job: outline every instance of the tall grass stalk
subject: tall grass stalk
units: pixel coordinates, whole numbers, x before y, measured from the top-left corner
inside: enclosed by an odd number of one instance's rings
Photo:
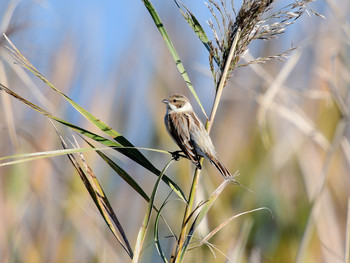
[[[190,190],[188,201],[188,205],[186,206],[182,223],[181,233],[180,234],[178,243],[176,247],[174,255],[172,257],[173,262],[180,262],[182,258],[181,259],[180,254],[184,252],[182,251],[184,242],[186,235],[187,229],[189,222],[189,216],[193,209],[193,204],[195,199],[195,195],[200,175],[200,170],[196,168],[193,178],[192,184]],[[240,34],[240,28],[239,28],[230,48],[229,55],[225,65],[224,70],[219,83],[215,97],[215,98],[211,113],[210,118],[206,123],[206,129],[209,134],[213,123],[221,97],[224,85],[228,77],[228,71],[232,61],[233,56]],[[199,162],[203,163],[203,157]]]

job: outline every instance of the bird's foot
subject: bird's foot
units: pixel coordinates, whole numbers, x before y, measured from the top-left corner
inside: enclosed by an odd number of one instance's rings
[[[179,151],[169,152],[172,156],[175,161],[177,161],[182,157],[186,158],[186,157],[180,149]]]

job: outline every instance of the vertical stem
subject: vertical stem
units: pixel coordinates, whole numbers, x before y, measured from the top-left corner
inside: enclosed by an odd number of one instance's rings
[[[191,213],[194,201],[195,195],[200,173],[201,170],[197,169],[196,168],[190,191],[188,205],[186,206],[182,224],[182,227],[177,246],[176,246],[172,257],[170,262],[180,263],[182,259],[181,254],[187,230],[188,222],[188,218]],[[206,129],[209,134],[214,120],[222,93],[225,84],[228,76],[227,76],[236,47],[238,40],[240,36],[241,29],[238,28],[233,42],[230,48],[229,54],[227,59],[225,65],[224,69],[221,75],[219,84],[217,88],[210,118],[206,122]],[[201,158],[200,162],[203,163],[203,158]]]
[[[200,173],[200,169],[196,168],[190,191],[190,194],[188,199],[188,203],[185,209],[184,217],[183,219],[181,231],[178,241],[178,243],[176,247],[170,262],[174,262],[176,263],[180,262],[181,257],[180,256],[181,250],[183,246],[185,240],[185,236],[187,229],[188,224],[187,220],[192,210],[193,205],[197,186]],[[200,162],[202,165],[203,159],[203,158],[201,158]]]
[[[206,128],[208,132],[209,133],[211,129],[213,121],[214,121],[219,103],[221,98],[223,89],[228,76],[227,76],[231,63],[238,40],[240,36],[241,29],[239,27],[238,29],[233,42],[230,48],[229,54],[225,64],[225,66],[221,76],[219,84],[217,88],[211,114],[209,121],[209,123],[207,120],[206,127]]]

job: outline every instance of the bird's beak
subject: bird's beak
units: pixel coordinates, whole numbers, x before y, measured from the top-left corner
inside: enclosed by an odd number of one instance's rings
[[[169,100],[167,99],[163,99],[162,102],[166,104],[170,103],[169,102]]]

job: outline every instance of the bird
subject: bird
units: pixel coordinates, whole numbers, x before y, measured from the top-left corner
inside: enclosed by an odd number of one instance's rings
[[[224,178],[232,178],[232,175],[219,159],[214,147],[211,139],[207,131],[202,123],[195,113],[187,97],[179,94],[175,94],[161,101],[166,104],[166,113],[164,119],[165,126],[169,134],[185,155],[198,169],[201,169],[200,156],[205,157],[217,168]]]

